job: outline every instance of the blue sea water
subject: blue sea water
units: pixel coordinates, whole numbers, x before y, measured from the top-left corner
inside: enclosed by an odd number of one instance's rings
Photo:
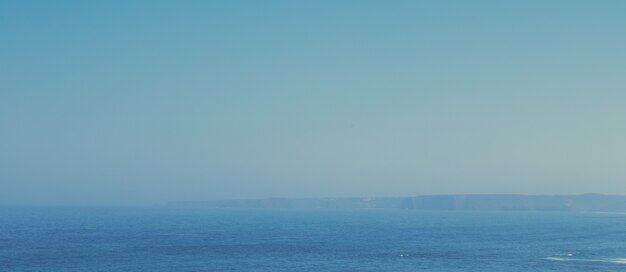
[[[0,208],[0,271],[276,271],[528,271],[626,271],[626,215],[616,214],[550,212],[472,212],[393,210],[258,210],[139,208],[19,208]]]

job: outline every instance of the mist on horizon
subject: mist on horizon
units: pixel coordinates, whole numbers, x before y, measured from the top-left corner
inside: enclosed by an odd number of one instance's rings
[[[283,197],[409,196],[433,194],[626,194],[626,106],[626,34],[625,1],[393,1],[322,1],[302,2],[280,1],[100,1],[1,1],[0,6],[0,192],[0,205],[115,205],[163,203],[173,201]]]

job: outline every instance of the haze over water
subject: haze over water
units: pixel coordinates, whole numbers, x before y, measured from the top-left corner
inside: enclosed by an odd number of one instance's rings
[[[1,0],[0,5],[0,271],[102,272],[117,271],[320,271],[508,271],[623,271],[626,266],[626,196],[626,91],[626,1],[611,0],[495,1],[232,1],[166,0],[108,1],[39,1]]]

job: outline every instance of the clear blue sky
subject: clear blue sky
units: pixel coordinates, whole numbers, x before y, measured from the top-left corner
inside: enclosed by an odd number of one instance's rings
[[[0,204],[143,204],[182,200],[271,197],[358,196],[399,196],[447,193],[493,193],[560,194],[592,192],[626,195],[626,1],[146,1],[5,1],[0,1]]]

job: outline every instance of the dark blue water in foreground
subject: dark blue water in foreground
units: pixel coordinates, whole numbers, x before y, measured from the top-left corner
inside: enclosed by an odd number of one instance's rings
[[[612,214],[542,212],[432,212],[401,210],[358,210],[354,211],[290,210],[216,210],[149,208],[0,208],[0,271],[317,271],[626,271],[626,215]]]

